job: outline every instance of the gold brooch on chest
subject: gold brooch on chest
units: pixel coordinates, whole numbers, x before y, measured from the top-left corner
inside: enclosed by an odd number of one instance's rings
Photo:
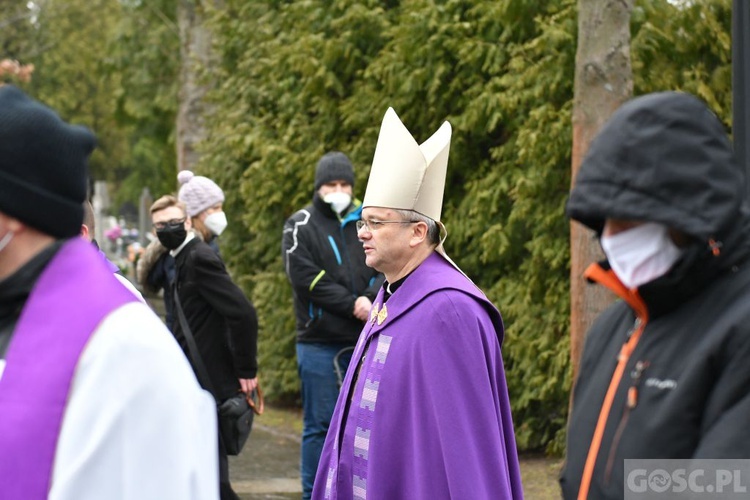
[[[372,307],[371,309],[370,318],[370,322],[374,322],[378,315],[379,304],[375,303]]]
[[[377,321],[378,325],[381,325],[386,319],[388,314],[386,304],[383,304],[382,308],[380,310],[377,314]]]

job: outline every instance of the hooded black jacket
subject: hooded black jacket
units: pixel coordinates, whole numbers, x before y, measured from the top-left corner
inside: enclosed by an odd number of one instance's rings
[[[365,296],[373,301],[384,279],[382,275],[365,264],[365,256],[362,244],[358,239],[355,224],[360,218],[361,204],[357,201],[349,208],[349,212],[341,219],[315,192],[312,204],[292,215],[285,223],[282,242],[282,255],[286,272],[293,289],[298,342],[344,343],[354,345],[365,323],[353,316],[354,304],[358,296]]]
[[[589,499],[622,498],[624,494],[624,459],[750,458],[750,222],[745,197],[745,176],[734,158],[723,126],[701,101],[686,94],[669,92],[639,97],[622,106],[594,140],[581,168],[567,205],[567,215],[600,233],[606,218],[660,222],[691,238],[681,258],[667,274],[633,290],[626,290],[605,262],[590,266],[585,277],[612,289],[621,299],[603,313],[587,334],[569,422],[566,463],[560,479],[565,499],[584,497]]]

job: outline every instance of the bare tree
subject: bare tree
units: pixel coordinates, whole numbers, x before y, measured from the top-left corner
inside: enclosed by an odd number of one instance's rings
[[[573,182],[593,138],[615,110],[626,100],[631,97],[633,85],[630,58],[630,18],[634,0],[578,0],[578,40],[574,89],[572,169]],[[600,287],[587,286],[582,274],[588,265],[602,257],[599,245],[588,229],[576,223],[571,223],[571,350],[573,377],[577,375],[584,337],[595,318],[612,300],[612,294]]]

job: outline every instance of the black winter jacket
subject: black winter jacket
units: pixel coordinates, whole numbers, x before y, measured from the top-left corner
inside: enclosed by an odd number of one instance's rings
[[[358,239],[355,224],[361,214],[361,203],[356,201],[342,220],[316,193],[311,204],[291,216],[285,223],[282,241],[282,255],[286,272],[293,289],[298,342],[346,343],[354,345],[364,324],[353,316],[355,300],[361,295],[373,300],[384,280],[383,275],[365,265],[365,256],[362,244]]]
[[[257,349],[258,321],[255,309],[239,287],[233,283],[225,268],[223,261],[209,245],[195,237],[184,246],[175,258],[176,270],[176,289],[188,323],[216,392],[215,396],[222,400],[234,395],[240,389],[238,378],[248,379],[253,378],[257,375]],[[191,358],[178,317],[175,312],[174,334],[189,359]]]
[[[560,479],[564,498],[612,499],[624,497],[624,459],[685,458],[750,458],[750,217],[744,199],[744,175],[733,157],[723,126],[698,100],[682,93],[661,93],[637,99],[621,107],[591,145],[566,208],[571,217],[600,232],[606,218],[660,222],[689,236],[691,241],[669,273],[634,290],[626,290],[605,262],[590,266],[586,278],[612,289],[621,299],[602,314],[587,334],[569,421],[567,459]]]

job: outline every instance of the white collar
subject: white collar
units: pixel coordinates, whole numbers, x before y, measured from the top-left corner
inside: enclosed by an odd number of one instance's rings
[[[190,230],[187,235],[187,236],[183,242],[179,247],[174,250],[171,250],[170,253],[175,258],[186,245],[188,243],[193,239],[196,237],[194,231]]]

